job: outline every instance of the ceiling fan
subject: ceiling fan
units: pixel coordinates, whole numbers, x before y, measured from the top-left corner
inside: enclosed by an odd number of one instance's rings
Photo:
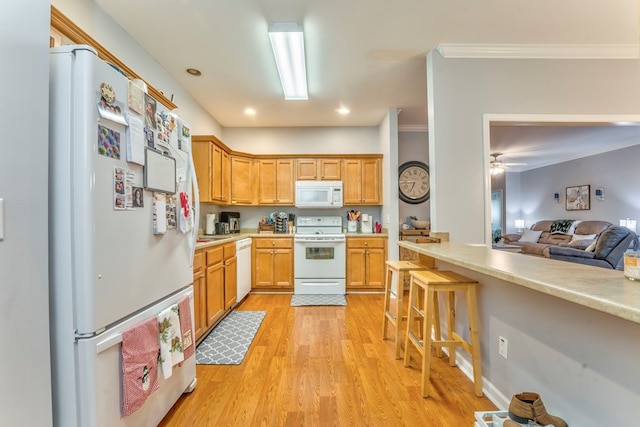
[[[503,162],[497,158],[504,153],[493,153],[489,156],[493,158],[490,162],[490,171],[491,175],[501,174],[510,166],[523,166],[527,163],[519,162]]]

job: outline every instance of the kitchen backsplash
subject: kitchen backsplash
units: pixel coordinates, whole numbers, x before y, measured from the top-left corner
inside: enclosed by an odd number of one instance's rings
[[[343,227],[346,227],[346,213],[353,209],[372,216],[373,224],[377,221],[384,224],[381,218],[381,212],[382,208],[379,206],[346,206],[336,209],[299,209],[292,206],[221,206],[210,204],[201,203],[200,208],[199,228],[203,230],[205,229],[206,214],[215,213],[219,217],[220,212],[227,211],[240,212],[240,225],[241,229],[257,229],[259,223],[262,218],[268,216],[272,212],[285,212],[289,214],[299,215],[336,216],[343,218]]]

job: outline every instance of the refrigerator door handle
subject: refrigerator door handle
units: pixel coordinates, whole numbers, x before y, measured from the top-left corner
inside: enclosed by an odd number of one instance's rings
[[[194,198],[194,202],[193,210],[192,214],[194,215],[194,225],[191,231],[191,238],[189,242],[191,255],[190,258],[190,266],[193,267],[193,262],[195,251],[195,247],[197,239],[198,232],[199,216],[200,215],[199,208],[200,203],[199,200],[199,191],[197,179],[193,159],[192,152],[190,149],[189,153],[187,166],[189,175],[191,176],[191,180],[194,193],[193,200]]]
[[[99,354],[108,349],[122,342],[122,334],[118,332],[111,335],[100,341],[96,345],[96,354]]]

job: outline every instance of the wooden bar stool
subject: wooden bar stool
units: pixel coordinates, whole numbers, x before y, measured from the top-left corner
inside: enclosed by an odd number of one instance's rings
[[[465,277],[454,272],[448,271],[433,270],[429,271],[410,271],[411,279],[410,283],[409,304],[407,326],[405,341],[404,366],[408,367],[410,363],[410,343],[414,346],[422,356],[421,390],[423,397],[428,397],[428,385],[430,373],[431,346],[438,350],[442,347],[448,347],[450,366],[456,366],[456,347],[461,347],[471,355],[474,381],[474,392],[479,397],[483,396],[482,387],[481,360],[479,336],[479,319],[477,310],[476,289],[477,281]],[[467,305],[470,342],[466,342],[462,337],[455,332],[455,291],[465,292]],[[438,292],[446,292],[448,339],[443,340],[441,336],[438,303]],[[413,326],[417,320],[423,320],[422,330],[415,334]],[[418,295],[421,289],[424,293],[421,307]],[[434,338],[431,337],[432,328],[435,328],[433,332]]]
[[[386,273],[384,303],[384,312],[382,332],[382,338],[387,340],[387,327],[389,323],[395,326],[395,359],[401,359],[401,343],[402,339],[401,322],[407,318],[403,313],[404,309],[403,297],[404,291],[404,279],[408,272],[433,269],[433,264],[429,265],[413,261],[392,261],[386,261]],[[397,274],[397,307],[395,315],[390,311],[390,302],[393,274]]]

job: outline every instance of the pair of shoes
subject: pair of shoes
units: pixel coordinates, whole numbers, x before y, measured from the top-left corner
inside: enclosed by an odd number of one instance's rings
[[[524,392],[519,394],[514,395],[509,406],[509,416],[515,421],[522,423],[527,423],[531,420],[542,425],[551,425],[554,427],[568,427],[566,422],[561,418],[548,414],[539,394],[531,392]],[[516,425],[510,424],[514,427]]]

